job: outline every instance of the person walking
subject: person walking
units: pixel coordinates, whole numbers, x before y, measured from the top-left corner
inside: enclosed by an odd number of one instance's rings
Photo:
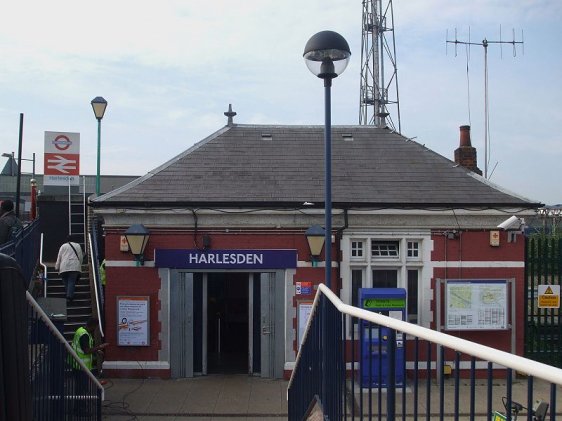
[[[14,205],[12,201],[8,199],[3,201],[0,205],[0,245],[10,241],[17,232],[22,229],[23,225],[19,219],[15,214],[14,209]]]
[[[75,291],[75,286],[80,277],[83,258],[83,253],[81,247],[78,243],[71,241],[72,237],[69,235],[66,242],[60,247],[56,261],[55,268],[59,273],[65,286],[67,302],[73,302]]]

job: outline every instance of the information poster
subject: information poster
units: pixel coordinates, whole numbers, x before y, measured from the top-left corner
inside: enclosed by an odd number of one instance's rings
[[[149,346],[149,312],[150,304],[148,296],[119,296],[117,299],[117,319],[118,325],[117,329],[118,341],[118,346]]]
[[[298,305],[298,347],[300,348],[304,335],[309,318],[312,311],[313,306],[313,302],[299,302]]]
[[[445,286],[445,295],[446,315],[445,328],[449,330],[504,330],[508,328],[507,320],[508,316],[508,296],[506,280],[491,281],[467,280],[447,280]]]

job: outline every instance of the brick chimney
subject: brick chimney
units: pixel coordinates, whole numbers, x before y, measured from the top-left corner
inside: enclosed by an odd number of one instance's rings
[[[454,159],[456,163],[482,176],[482,172],[477,166],[477,153],[476,148],[472,147],[471,143],[470,134],[470,126],[464,125],[460,127],[460,143],[459,147],[454,152]]]

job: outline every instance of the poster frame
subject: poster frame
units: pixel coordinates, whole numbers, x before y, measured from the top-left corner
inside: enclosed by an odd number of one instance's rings
[[[150,296],[141,296],[121,295],[116,297],[116,327],[117,345],[119,346],[150,347]],[[142,301],[145,311],[146,329],[139,333],[134,343],[125,340],[121,332],[120,326],[123,318],[126,317],[125,308],[121,305],[126,301],[133,301]]]
[[[512,328],[510,322],[515,310],[511,306],[511,301],[510,286],[512,290],[514,287],[513,283],[508,279],[444,279],[444,305],[445,311],[443,325],[444,331],[506,331]],[[473,324],[466,327],[459,325],[450,326],[449,321],[449,289],[451,284],[464,284],[475,289],[486,285],[501,286],[505,286],[505,302],[503,302],[502,308],[504,312],[504,322],[502,327],[496,327],[487,325]]]
[[[314,301],[309,299],[299,300],[297,302],[297,349],[299,349],[304,336],[305,331],[306,327],[306,323],[308,322],[308,318],[312,314]],[[305,310],[308,310],[308,316],[305,321],[304,316],[302,312]]]

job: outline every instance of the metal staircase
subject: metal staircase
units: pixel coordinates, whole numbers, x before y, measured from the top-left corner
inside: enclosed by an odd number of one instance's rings
[[[85,325],[87,321],[92,315],[92,297],[86,235],[86,198],[85,193],[73,194],[69,185],[68,194],[68,232],[76,239],[75,242],[79,243],[83,251],[85,256],[82,268],[81,276],[75,287],[75,295],[72,303],[67,302],[67,320],[64,324],[63,336],[70,342],[77,328]],[[53,266],[47,266],[47,285],[46,296],[54,298],[65,298],[65,290],[64,285],[60,276]]]
[[[76,284],[75,297],[72,303],[67,302],[67,319],[64,326],[63,336],[69,341],[71,341],[75,331],[79,326],[84,326],[92,314],[92,307],[88,265],[86,264],[82,266],[82,275],[80,279]],[[48,270],[47,297],[56,298],[65,298],[65,289],[60,275],[55,271],[54,266],[48,266]]]

